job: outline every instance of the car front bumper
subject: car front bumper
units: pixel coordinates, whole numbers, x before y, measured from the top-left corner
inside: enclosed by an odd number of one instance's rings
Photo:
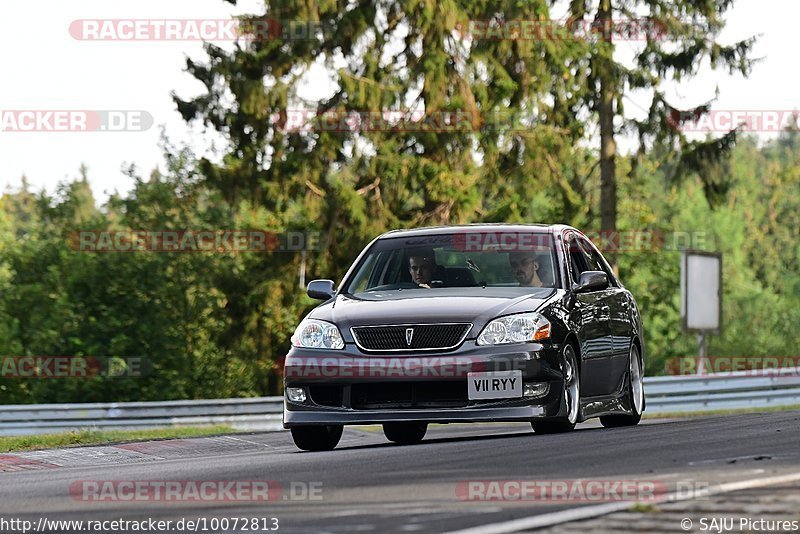
[[[303,388],[306,398],[305,402],[292,402],[284,395],[284,428],[305,425],[345,425],[411,421],[440,422],[491,422],[562,418],[567,415],[558,345],[534,343],[510,346],[477,346],[474,340],[466,340],[458,350],[440,354],[425,353],[366,355],[350,344],[339,352],[293,348],[286,357],[284,375],[286,388]],[[474,400],[467,399],[467,373],[520,370],[524,384],[547,384],[547,392],[538,397]]]

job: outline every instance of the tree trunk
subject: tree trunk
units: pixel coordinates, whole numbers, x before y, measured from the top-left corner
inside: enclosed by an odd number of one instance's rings
[[[620,242],[616,239],[617,203],[616,178],[616,144],[614,134],[614,103],[617,86],[615,76],[613,60],[612,27],[612,17],[611,0],[601,0],[598,13],[598,17],[604,29],[603,38],[609,43],[609,50],[598,53],[597,66],[600,83],[600,95],[598,108],[600,132],[600,158],[601,190],[600,194],[601,234],[609,237],[607,242],[616,243]],[[615,272],[617,271],[617,255],[613,246],[612,250],[604,251],[604,255],[611,264]]]

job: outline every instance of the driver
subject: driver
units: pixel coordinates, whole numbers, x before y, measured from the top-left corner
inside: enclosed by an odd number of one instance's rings
[[[435,254],[432,249],[416,249],[409,254],[409,271],[413,282],[421,287],[429,288],[435,272],[438,266],[436,263]]]
[[[544,285],[539,275],[540,264],[535,253],[531,251],[517,251],[509,253],[508,257],[510,266],[513,273],[521,287],[543,287]]]

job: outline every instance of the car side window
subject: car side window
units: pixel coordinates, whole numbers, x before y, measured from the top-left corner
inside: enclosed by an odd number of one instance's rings
[[[603,271],[601,264],[592,254],[593,248],[584,240],[580,238],[579,242],[587,265],[589,270],[594,271]]]
[[[610,285],[616,287],[617,285],[614,276],[607,267],[605,262],[597,251],[585,240],[581,239],[580,242],[586,254],[591,270],[601,271],[606,273]]]
[[[597,257],[599,263],[603,271],[606,272],[610,285],[614,287],[621,287],[613,271],[609,267],[607,262],[602,259],[601,257]],[[592,253],[596,256],[599,256],[597,252]]]
[[[584,271],[589,270],[586,266],[585,255],[579,246],[577,241],[573,236],[568,243],[568,252],[570,263],[570,270],[573,282],[577,283],[580,277],[580,274]]]

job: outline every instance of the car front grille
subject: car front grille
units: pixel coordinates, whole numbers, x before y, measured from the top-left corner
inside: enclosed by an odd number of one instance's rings
[[[447,350],[455,348],[463,341],[472,325],[468,323],[443,323],[441,324],[418,324],[400,325],[366,326],[355,327],[351,328],[355,341],[359,348],[366,351],[396,351]],[[412,331],[410,344],[408,330]]]
[[[352,385],[351,400],[352,408],[358,410],[431,408],[454,408],[467,406],[468,400],[467,385],[465,381],[437,381],[433,382],[424,382],[374,383],[356,384]]]

